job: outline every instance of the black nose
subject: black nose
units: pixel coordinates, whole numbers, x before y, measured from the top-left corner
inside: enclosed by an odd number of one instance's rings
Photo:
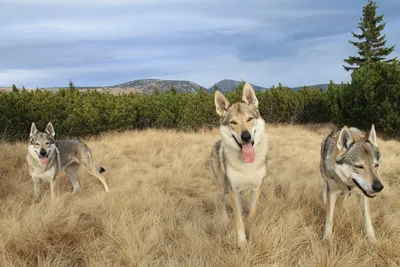
[[[373,184],[372,185],[373,190],[376,192],[380,192],[384,187],[379,180],[374,180]]]
[[[42,148],[40,151],[40,155],[43,156],[45,156],[47,154],[46,150]]]
[[[251,139],[251,134],[246,130],[247,131],[243,131],[241,135],[241,137],[242,141],[247,142],[249,142]]]

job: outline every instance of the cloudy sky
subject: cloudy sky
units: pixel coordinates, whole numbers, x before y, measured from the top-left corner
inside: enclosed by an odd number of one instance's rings
[[[356,50],[348,42],[360,19],[362,7],[367,1],[292,0],[254,0],[250,1],[226,0],[0,0],[0,22],[2,30],[0,37],[0,86],[10,86],[14,83],[19,87],[23,85],[28,88],[37,87],[66,86],[70,78],[78,86],[96,86],[113,85],[132,80],[151,78],[189,80],[208,88],[221,79],[245,80],[257,85],[268,87],[281,83],[288,86],[347,81],[350,75],[342,67],[344,58],[355,54]],[[387,45],[400,45],[400,36],[396,29],[400,29],[400,0],[378,0],[378,14],[385,14]],[[400,47],[391,55],[400,57]]]

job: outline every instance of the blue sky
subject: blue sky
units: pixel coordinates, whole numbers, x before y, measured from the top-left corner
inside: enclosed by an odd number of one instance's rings
[[[347,81],[351,75],[342,68],[344,58],[355,54],[356,50],[347,41],[352,38],[350,31],[355,31],[361,17],[362,7],[367,1],[287,0],[257,0],[249,1],[227,0],[21,0],[0,0],[0,23],[3,30],[0,36],[0,86],[10,86],[14,83],[19,87],[23,85],[28,88],[59,86],[66,86],[71,78],[77,86],[96,86],[113,85],[132,80],[151,78],[189,80],[208,88],[221,79],[242,79],[257,85],[268,87],[280,83],[290,86]],[[400,0],[378,0],[378,14],[385,14],[387,45],[396,45],[394,56],[400,56],[400,36],[396,30],[400,28]]]

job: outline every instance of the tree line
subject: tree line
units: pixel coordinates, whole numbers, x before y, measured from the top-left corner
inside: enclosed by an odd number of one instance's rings
[[[52,121],[57,131],[57,137],[81,137],[109,131],[142,130],[147,128],[189,130],[197,131],[203,128],[212,128],[218,126],[219,120],[215,111],[214,94],[202,89],[196,94],[172,92],[146,95],[135,93],[117,95],[101,93],[89,90],[82,92],[72,87],[53,92],[38,90],[25,90],[0,93],[0,137],[6,140],[26,140],[31,123],[35,122],[39,128],[44,128],[48,121]],[[320,123],[331,122],[339,126],[348,125],[368,129],[373,122],[378,130],[389,137],[400,137],[400,65],[398,61],[390,63],[377,62],[366,65],[353,73],[351,82],[339,84],[330,83],[327,90],[304,87],[297,91],[281,85],[256,93],[259,103],[260,112],[267,123]],[[225,94],[230,102],[240,101],[243,83],[233,91]]]

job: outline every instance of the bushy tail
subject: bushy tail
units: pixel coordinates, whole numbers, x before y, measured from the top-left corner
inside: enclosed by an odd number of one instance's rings
[[[106,172],[104,171],[106,170],[102,167],[101,167],[98,169],[100,173]]]

